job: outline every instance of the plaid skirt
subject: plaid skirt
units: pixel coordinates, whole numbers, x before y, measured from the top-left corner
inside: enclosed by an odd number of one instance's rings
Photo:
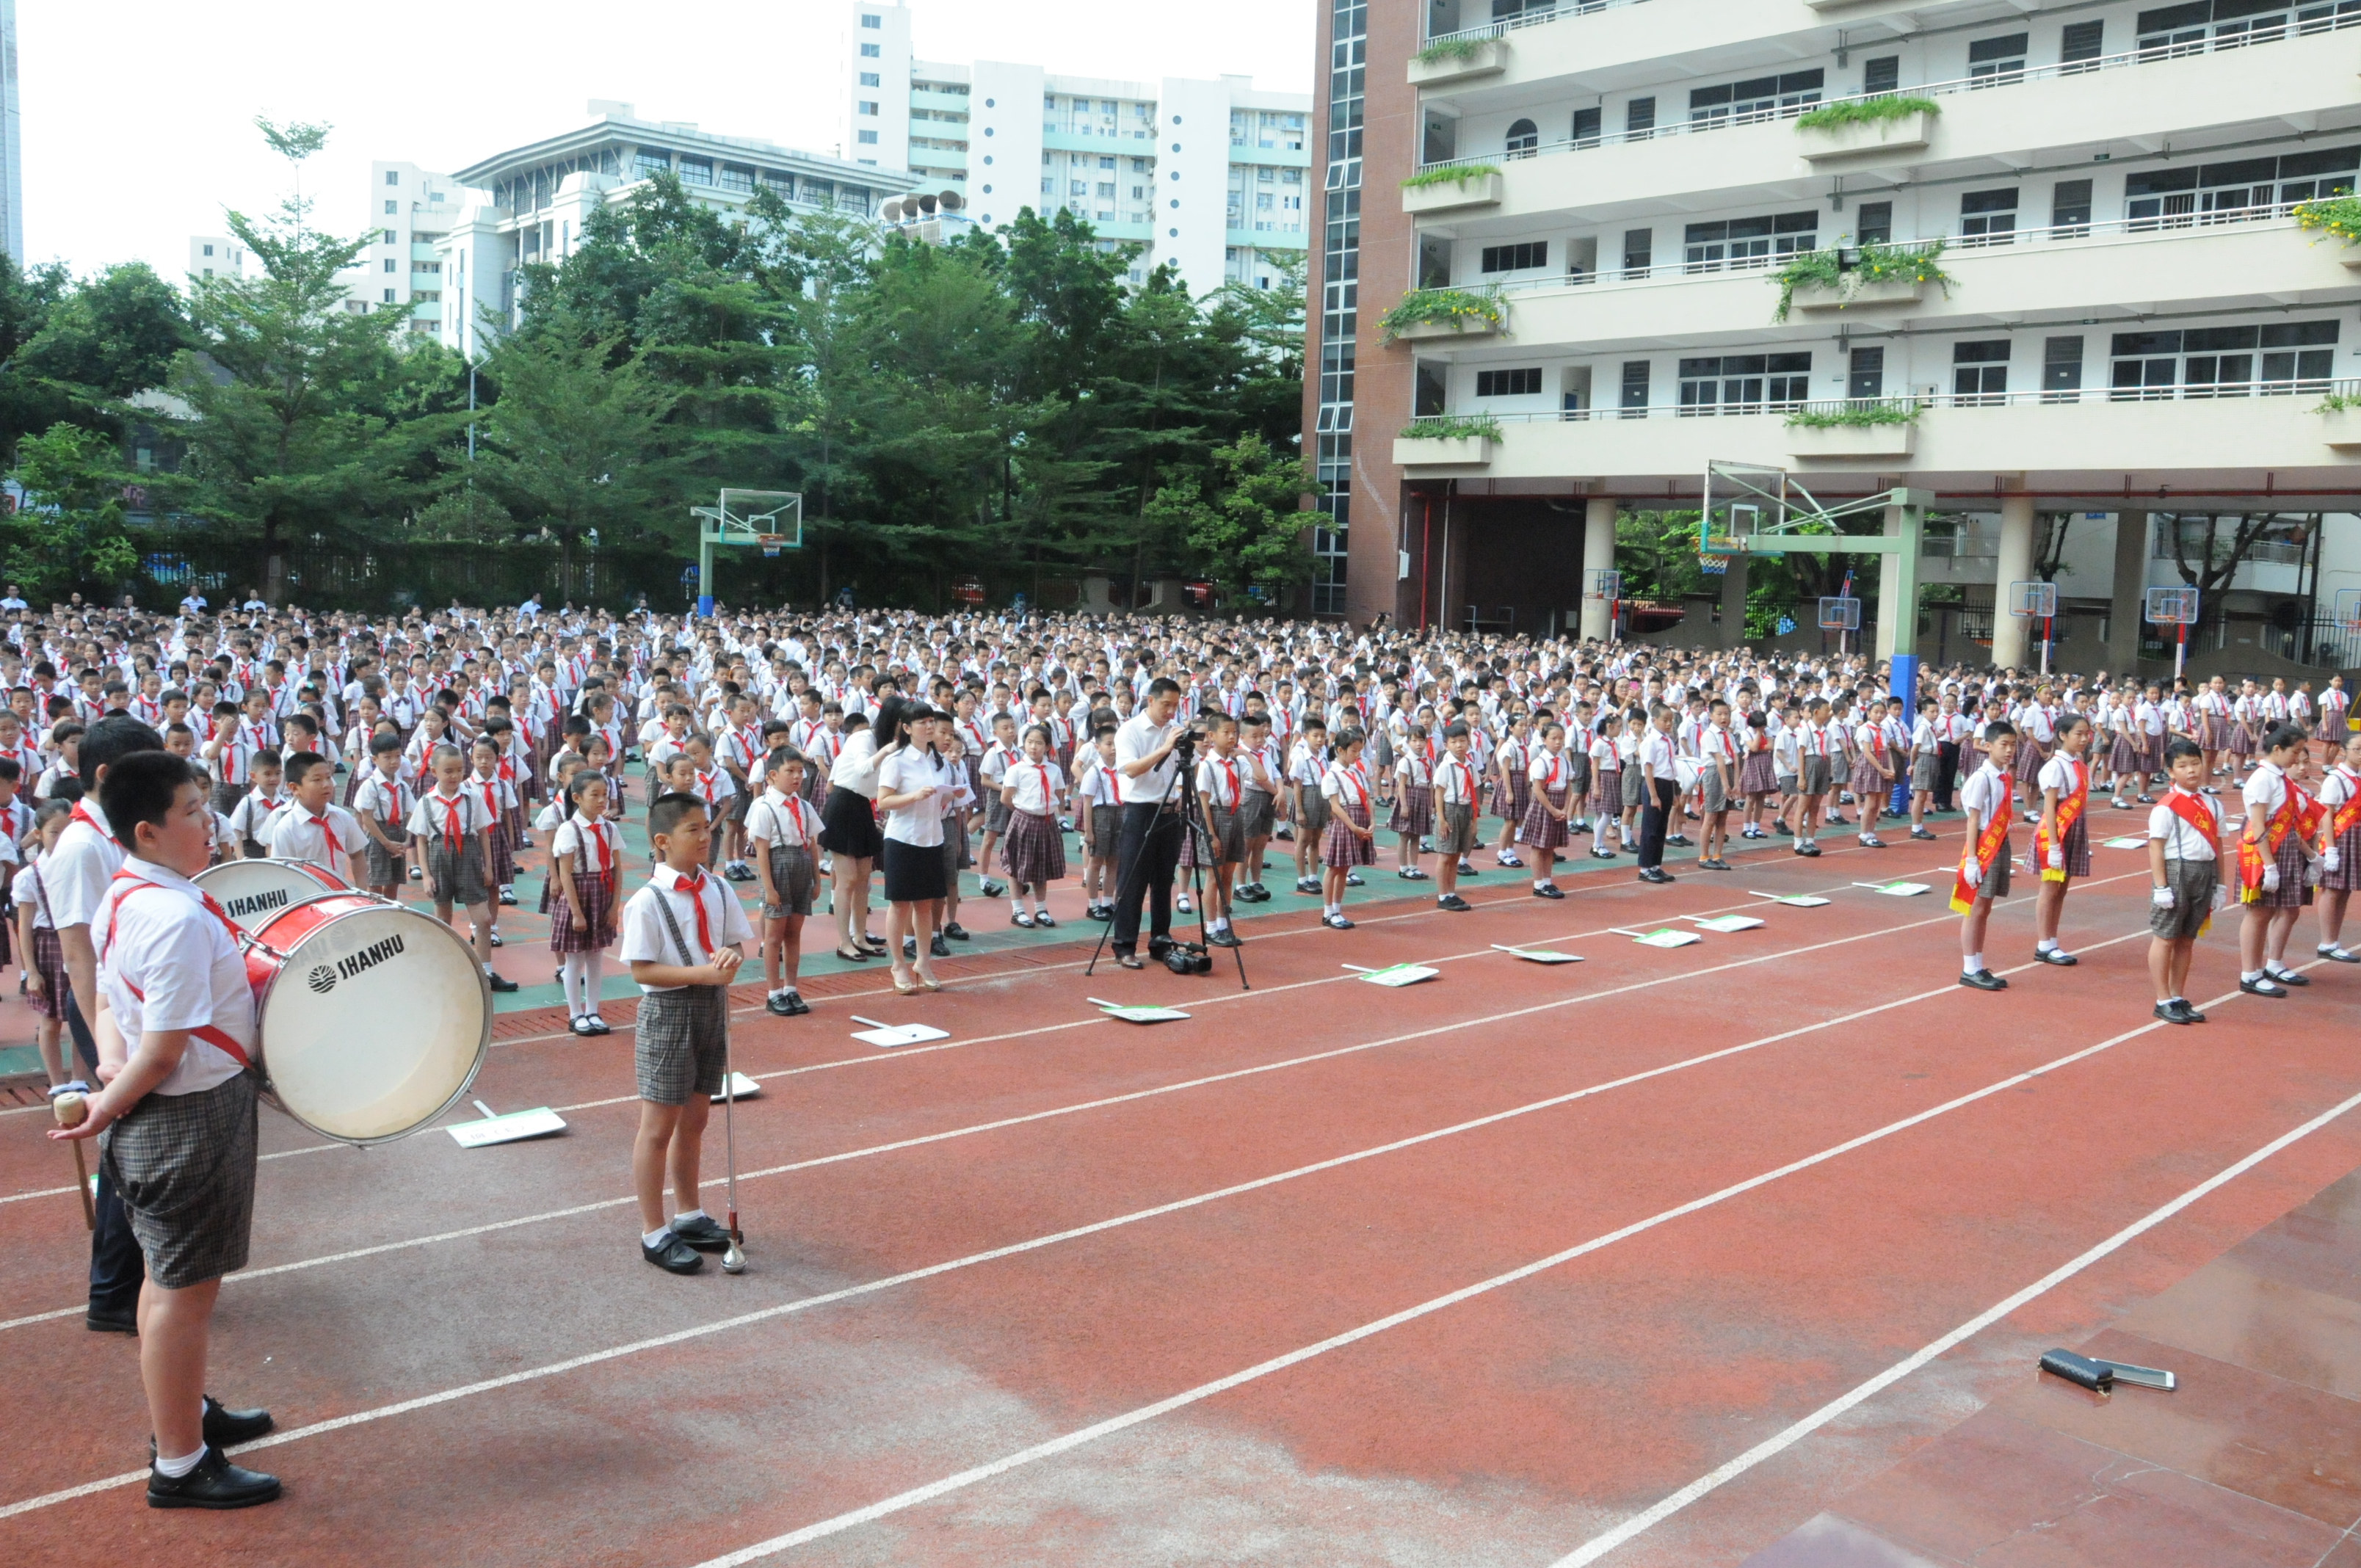
[[[1530,779],[1520,771],[1510,775],[1505,783],[1495,781],[1492,789],[1490,802],[1491,814],[1511,823],[1521,822],[1530,806]]]
[[[2062,838],[2064,870],[2069,877],[2076,879],[2088,878],[2092,873],[2092,860],[2087,817],[2081,817],[2069,826]],[[2042,863],[2034,863],[2030,869],[2037,880],[2048,867]]]
[[[1767,751],[1748,753],[1741,762],[1738,777],[1738,792],[1741,795],[1769,795],[1778,791],[1777,778],[1772,754]]]
[[[2224,716],[2209,713],[2202,717],[2199,729],[2199,743],[2203,750],[2218,751],[2228,747],[2230,737],[2230,723]]]
[[[708,1096],[721,1091],[727,1051],[728,1005],[726,986],[687,986],[641,996],[634,1038],[635,1076],[638,1097],[655,1104],[684,1105],[691,1094]]]
[[[549,950],[559,955],[603,950],[615,938],[615,878],[612,872],[591,872],[576,877],[577,894],[580,900],[585,918],[582,927],[576,926],[571,904],[557,891],[555,871],[551,870],[545,893],[550,918]]]
[[[778,904],[763,903],[761,913],[765,919],[782,919],[811,914],[818,863],[808,848],[801,845],[772,844],[767,854],[772,884],[782,899]]]
[[[2304,884],[2303,872],[2305,859],[2297,834],[2290,831],[2282,841],[2273,859],[2279,872],[2279,886],[2274,890],[2261,892],[2255,902],[2255,907],[2272,909],[2307,907],[2313,902],[2313,890]]]
[[[2037,778],[2040,768],[2047,759],[2048,753],[2039,741],[2022,736],[2013,764],[2013,773],[2015,779],[2022,783],[2030,784]]]
[[[255,1182],[259,1083],[257,1075],[247,1070],[207,1091],[180,1095],[148,1094],[103,1135],[101,1159],[114,1190],[121,1196],[152,1282],[164,1288],[186,1288],[241,1268],[247,1263]]]
[[[2140,751],[2128,734],[2117,734],[2110,748],[2108,761],[2111,771],[2117,775],[2130,775],[2139,772],[2141,763]]]
[[[1397,796],[1388,826],[1391,831],[1422,837],[1431,833],[1433,822],[1433,790],[1431,785],[1404,785]]]
[[[1865,754],[1852,767],[1848,787],[1859,798],[1865,801],[1874,796],[1882,796],[1890,786],[1891,782],[1877,764]]]
[[[62,960],[61,940],[53,927],[35,927],[30,967],[42,981],[42,990],[38,993],[28,992],[27,998],[34,1012],[44,1017],[60,1019],[64,1017],[63,1002],[68,981]]]
[[[1373,841],[1351,831],[1345,819],[1366,828],[1369,824],[1369,811],[1366,803],[1345,805],[1342,816],[1332,816],[1322,841],[1322,861],[1326,867],[1341,869],[1375,864],[1376,858]]]
[[[514,882],[517,872],[515,851],[508,830],[504,825],[489,834],[494,883],[505,888]]]
[[[2232,755],[2242,758],[2254,755],[2257,749],[2257,738],[2248,724],[2241,722],[2232,726],[2227,748]]]
[[[2322,870],[2320,884],[2321,891],[2347,893],[2361,891],[2361,822],[2338,836],[2335,843],[2340,863],[2336,871]],[[37,931],[37,943],[43,934]]]
[[[1063,878],[1068,872],[1062,838],[1054,817],[1018,810],[1010,810],[1004,846],[1004,858],[1009,881],[1019,885],[1044,883]]]
[[[1588,802],[1593,811],[1611,816],[1620,812],[1623,802],[1620,768],[1600,768],[1594,772]],[[1523,840],[1538,847],[1554,847],[1532,837],[1532,827],[1535,814],[1530,810],[1525,820],[1527,830]]]
[[[1543,806],[1565,808],[1568,795],[1567,789],[1547,790],[1533,798],[1521,826],[1520,839],[1524,843],[1538,850],[1554,850],[1568,842],[1569,833],[1567,823]],[[1617,771],[1609,770],[1604,776],[1618,780]]]
[[[407,878],[407,855],[401,850],[389,850],[373,837],[366,837],[365,856],[368,883],[373,887],[405,883]],[[380,829],[399,844],[406,845],[410,839],[408,828],[397,826],[391,827],[379,823]]]

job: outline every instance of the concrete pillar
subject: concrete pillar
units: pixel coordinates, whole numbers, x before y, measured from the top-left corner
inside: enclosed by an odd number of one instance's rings
[[[1905,563],[1898,554],[1889,553],[1879,556],[1878,619],[1873,641],[1869,645],[1877,657],[1884,657],[1895,647],[1915,647],[1915,625],[1904,627],[1898,618],[1905,613],[1916,617],[1916,603],[1904,604],[1905,598],[1915,599],[1915,593],[1905,592],[1902,584],[1917,580],[1916,572],[1905,573]],[[1888,538],[1898,537],[1904,532],[1904,508],[1890,505],[1883,512],[1883,534]],[[1915,709],[1908,717],[1915,722]]]
[[[1594,592],[1595,572],[1614,566],[1618,501],[1611,498],[1593,497],[1587,503],[1581,579],[1580,631],[1581,638],[1604,640],[1609,634],[1610,602]]]
[[[1993,628],[1992,663],[2003,668],[2026,665],[2028,620],[2009,614],[2010,584],[2032,579],[2034,573],[2034,528],[2036,518],[2034,497],[2004,493],[2002,506]]]
[[[1725,650],[1736,650],[1744,646],[1746,631],[1746,603],[1749,586],[1748,574],[1750,556],[1742,554],[1731,556],[1721,584],[1720,646]]]
[[[2150,514],[2144,510],[2124,510],[2117,513],[2108,630],[2105,651],[2105,669],[2112,674],[2135,673],[2137,669],[2145,602],[2145,583],[2149,559]]]

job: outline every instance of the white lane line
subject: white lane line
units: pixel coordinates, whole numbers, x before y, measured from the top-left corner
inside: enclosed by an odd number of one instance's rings
[[[2106,1256],[2279,1152],[2361,1106],[2361,1094],[2355,1095],[2223,1169],[2067,1263],[1971,1319],[1767,1440],[1561,1558],[1551,1568],[1585,1568],[1675,1514],[1765,1462]]]
[[[1831,1147],[1511,1271],[1104,1423],[822,1524],[719,1561],[741,1562],[858,1524],[1104,1436],[1586,1255],[2091,1057],[2162,1025],[2152,1023]],[[589,1365],[792,1315],[1137,1223],[1447,1135],[1457,1129],[1444,1129],[1179,1201],[666,1334],[273,1434],[242,1449],[242,1453],[357,1426],[520,1384],[550,1378]],[[131,1472],[0,1507],[1,1519],[142,1480],[146,1471]],[[1480,1126],[1521,1113],[1512,1110],[1465,1124]],[[1828,1026],[1833,1021],[1791,1031],[1783,1038]],[[1883,1011],[1921,998],[1908,998],[1868,1011]],[[1584,1097],[1590,1090],[1559,1097],[1558,1102]],[[2114,940],[2132,940],[2148,935],[2143,930]],[[1950,994],[1954,986],[1925,995]]]
[[[1723,1202],[2105,1051],[2165,1025],[2154,1021],[2096,1044],[1586,1242],[1133,1410],[837,1516],[708,1561],[697,1568],[735,1568],[900,1512],[1025,1466],[1039,1463],[1471,1299],[1496,1291],[1620,1242]],[[2322,1124],[2361,1100],[2360,1095],[2313,1121],[2297,1134]]]
[[[1406,1034],[1120,1094],[830,1154],[739,1174],[741,1182],[829,1166],[1148,1099],[1343,1057],[1622,994],[1664,983],[1662,977],[1476,1019],[1454,1022]],[[627,1206],[636,1199],[618,1197],[233,1273],[224,1283],[251,1281]],[[1525,1107],[1535,1110],[1718,1059],[1916,1002],[1950,994],[1957,986],[1948,985],[1877,1006],[1687,1059]],[[1958,918],[1948,914],[1924,921],[1768,954],[1673,978],[1693,979]],[[85,1309],[71,1307],[0,1321],[0,1332],[72,1316]],[[1103,1016],[1052,1027],[1083,1027],[1107,1022]],[[2146,934],[2135,933],[2085,948],[2089,951]],[[1329,1168],[1324,1164],[1287,1174],[1299,1175]],[[2004,972],[2015,973],[2036,967],[2029,964]],[[1251,1187],[1219,1191],[1214,1198]],[[1367,1152],[1385,1152],[1404,1143]],[[1345,1163],[1362,1156],[1340,1157]]]

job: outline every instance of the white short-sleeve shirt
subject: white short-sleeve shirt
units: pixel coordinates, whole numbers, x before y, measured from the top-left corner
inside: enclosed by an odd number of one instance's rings
[[[729,883],[708,873],[697,889],[666,865],[658,865],[650,880],[626,902],[620,925],[620,956],[625,962],[642,961],[693,967],[708,961],[709,954],[680,952],[659,912],[659,900],[669,905],[684,941],[693,949],[699,944],[696,901],[703,902],[707,930],[718,948],[750,941],[752,927]],[[686,989],[642,984],[642,993]]]
[[[206,908],[193,883],[167,868],[137,860],[125,861],[133,878],[112,882],[93,923],[100,944],[99,987],[126,1043],[134,1048],[144,1032],[214,1027],[223,1031],[252,1056],[258,1036],[255,1005],[242,955],[225,918]],[[226,1081],[243,1069],[232,1056],[210,1042],[192,1036],[172,1071],[151,1092],[176,1095],[203,1091]]]
[[[2212,861],[2217,858],[2214,846],[2169,805],[2174,793],[2200,802],[2213,816],[2215,839],[2220,839],[2223,828],[2223,811],[2218,800],[2201,795],[2188,795],[2176,789],[2153,807],[2148,815],[2147,835],[2150,839],[2162,840],[2167,858],[2189,861]]]
[[[751,804],[744,827],[750,839],[762,843],[795,847],[807,846],[816,842],[820,826],[817,814],[798,796],[782,795],[777,790],[767,788]]]
[[[60,930],[79,925],[92,925],[113,876],[125,861],[125,851],[115,840],[97,802],[87,797],[76,804],[72,817],[55,848],[43,861],[43,877],[54,922]]]
[[[907,794],[915,790],[928,792],[914,802],[888,812],[884,833],[884,838],[916,846],[939,846],[943,840],[941,817],[947,802],[933,790],[950,784],[949,770],[929,751],[906,746],[886,756],[876,767],[877,798]]]
[[[256,836],[275,858],[300,861],[317,865],[341,879],[346,876],[349,866],[348,856],[361,852],[367,840],[356,817],[342,806],[330,803],[318,819],[291,801],[272,814]]]
[[[1995,811],[2000,810],[2008,798],[2007,784],[2001,774],[1988,763],[1978,768],[1962,789],[1960,798],[1971,832],[1980,832],[1988,826]]]

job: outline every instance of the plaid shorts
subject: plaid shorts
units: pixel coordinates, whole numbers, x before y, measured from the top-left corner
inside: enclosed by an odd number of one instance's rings
[[[2191,940],[2200,935],[2211,917],[2217,887],[2219,866],[2215,861],[2166,860],[2167,884],[2176,895],[2171,908],[2149,908],[2149,927],[2153,937],[2166,940]]]
[[[247,1259],[256,1173],[258,1080],[253,1072],[245,1072],[212,1089],[190,1094],[146,1096],[103,1135],[101,1159],[115,1190],[121,1195],[151,1280],[160,1288],[179,1289],[214,1279],[244,1266]]]
[[[817,863],[807,848],[798,845],[773,844],[768,850],[769,867],[774,888],[781,894],[781,904],[763,904],[762,913],[766,919],[782,919],[796,916],[811,915]]]
[[[637,1091],[641,1100],[674,1106],[686,1103],[692,1093],[708,1096],[721,1091],[727,1047],[727,989],[719,986],[693,986],[642,994],[635,1030],[634,1055]]]
[[[471,838],[462,849],[439,834],[425,840],[424,861],[431,898],[436,904],[469,907],[489,902],[484,881],[484,858]]]
[[[1445,803],[1441,806],[1442,830],[1436,837],[1436,848],[1442,855],[1463,858],[1474,850],[1477,839],[1473,805],[1466,803]]]

